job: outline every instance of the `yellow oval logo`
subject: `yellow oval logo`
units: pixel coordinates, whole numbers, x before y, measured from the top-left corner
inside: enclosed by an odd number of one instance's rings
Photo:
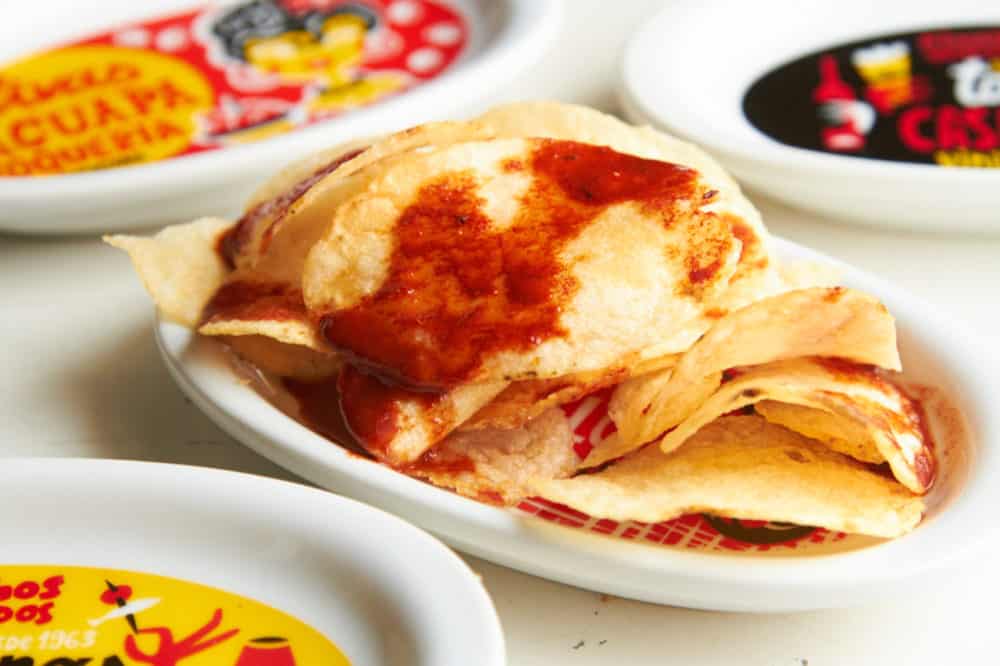
[[[349,661],[331,641],[298,619],[262,603],[218,589],[173,578],[121,570],[51,566],[1,566],[0,571],[0,666],[124,666],[145,664],[152,666],[351,666]]]
[[[188,148],[197,132],[197,115],[213,107],[216,98],[209,82],[197,69],[180,59],[144,50],[107,46],[75,46],[29,58],[0,70],[0,176],[44,175],[97,169],[155,161],[178,154]]]

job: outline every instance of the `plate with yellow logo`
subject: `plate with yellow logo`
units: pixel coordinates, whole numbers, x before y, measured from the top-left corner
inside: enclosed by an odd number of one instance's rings
[[[0,559],[0,664],[88,664],[104,666],[365,666],[407,664],[415,666],[499,666],[504,663],[503,639],[496,613],[479,580],[457,556],[427,534],[379,510],[305,486],[219,470],[125,461],[31,459],[6,461],[0,476],[5,498],[0,513],[7,536]]]
[[[125,0],[53,0],[3,7],[0,40],[0,229],[27,232],[95,231],[235,212],[250,190],[280,166],[324,146],[455,114],[531,65],[555,32],[558,6],[554,0],[230,0],[193,4],[184,0],[136,3]]]

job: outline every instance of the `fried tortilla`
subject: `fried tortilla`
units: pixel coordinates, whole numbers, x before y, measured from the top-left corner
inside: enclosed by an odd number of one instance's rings
[[[880,537],[895,537],[910,531],[919,521],[925,508],[920,497],[858,462],[819,443],[756,416],[731,416],[718,419],[700,430],[680,448],[668,454],[650,445],[600,472],[562,480],[542,480],[528,484],[536,494],[596,517],[653,523],[673,519],[689,513],[706,512],[724,517],[794,523]]]

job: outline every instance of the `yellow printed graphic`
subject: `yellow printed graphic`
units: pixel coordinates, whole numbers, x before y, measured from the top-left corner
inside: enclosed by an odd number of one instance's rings
[[[14,666],[129,666],[134,665],[175,666],[351,666],[349,661],[333,643],[298,619],[262,603],[208,586],[156,575],[109,569],[51,566],[0,566],[0,664]]]
[[[191,65],[172,57],[148,51],[108,46],[76,46],[34,56],[0,70],[0,176],[45,175],[89,170],[160,160],[181,152],[190,146],[197,129],[196,115],[214,106],[214,93],[208,80]]]

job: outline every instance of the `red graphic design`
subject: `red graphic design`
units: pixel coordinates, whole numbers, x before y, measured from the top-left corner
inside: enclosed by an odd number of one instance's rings
[[[222,609],[217,609],[207,623],[184,639],[175,642],[172,631],[165,627],[153,627],[138,630],[137,634],[151,634],[156,636],[159,642],[156,651],[152,654],[142,651],[138,646],[134,635],[127,635],[123,647],[128,657],[140,663],[146,663],[152,666],[176,666],[181,660],[211,648],[229,639],[238,633],[239,629],[233,629],[211,638],[205,638],[218,627],[222,620]]]
[[[100,598],[103,603],[110,605],[124,606],[133,594],[132,589],[129,585],[113,586],[109,582],[109,588],[103,592]]]
[[[819,61],[820,82],[813,92],[813,99],[819,106],[819,113],[826,126],[821,130],[822,142],[827,149],[842,152],[855,152],[864,148],[866,135],[874,124],[874,113],[869,105],[856,100],[855,91],[842,79],[835,56],[825,55]]]
[[[159,160],[261,140],[330,119],[399,94],[441,75],[460,56],[469,36],[466,21],[456,9],[433,0],[245,0],[235,3],[212,5],[158,19],[123,26],[10,65],[0,75],[4,90],[0,120],[0,158],[0,174],[17,176],[99,169]],[[53,93],[42,95],[39,90],[65,94],[69,99],[66,108],[54,106]]]
[[[557,524],[624,539],[667,546],[708,550],[764,552],[779,549],[799,549],[843,540],[847,534],[818,528],[767,523],[763,521],[740,521],[695,514],[655,524],[630,521],[624,522],[594,518],[564,505],[536,497],[524,500],[517,506],[520,511]],[[574,430],[574,450],[582,459],[599,443],[617,431],[607,412],[613,389],[608,388],[594,393],[561,407]]]
[[[261,637],[259,638],[251,639],[241,652],[235,666],[297,666],[291,648],[286,639],[279,637]]]

